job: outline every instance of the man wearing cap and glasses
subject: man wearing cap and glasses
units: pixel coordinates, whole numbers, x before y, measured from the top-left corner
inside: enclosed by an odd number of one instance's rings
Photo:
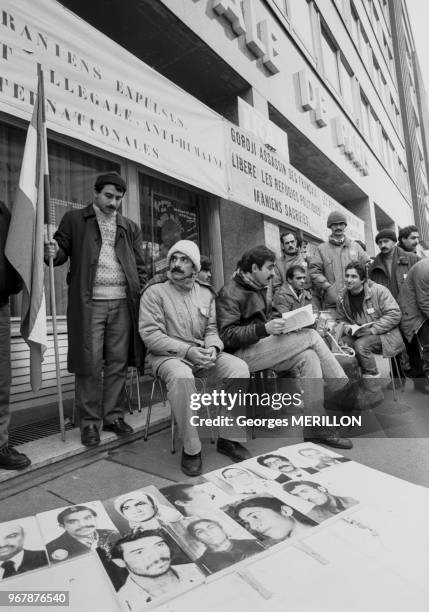
[[[146,281],[141,232],[134,222],[121,215],[118,211],[126,190],[126,184],[123,178],[114,171],[98,176],[95,182],[93,203],[85,208],[66,212],[51,242],[45,244],[45,259],[50,254],[54,256],[54,265],[61,265],[71,258],[67,281],[69,286],[67,315],[68,333],[68,370],[76,374],[76,399],[79,412],[82,443],[86,446],[95,446],[100,442],[99,429],[102,424],[104,430],[113,431],[117,436],[130,434],[134,430],[123,420],[126,375],[128,365],[142,366],[144,357],[142,344],[138,332],[138,312],[140,292]],[[102,398],[100,403],[101,370],[104,369]]]
[[[371,260],[367,254],[358,243],[349,239],[344,233],[347,226],[347,218],[341,210],[335,210],[330,213],[327,220],[327,226],[331,232],[327,242],[320,244],[317,248],[314,255],[311,259],[309,268],[312,285],[321,295],[323,308],[335,308],[339,292],[344,288],[345,268],[352,261],[357,261],[364,265]]]

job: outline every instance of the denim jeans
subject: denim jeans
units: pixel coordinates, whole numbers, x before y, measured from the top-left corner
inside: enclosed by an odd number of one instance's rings
[[[125,397],[125,387],[128,365],[128,358],[131,324],[131,319],[126,299],[121,300],[92,300],[92,358],[93,374],[88,376],[75,375],[76,397],[81,429],[88,425],[100,425],[102,419],[107,423],[111,423],[117,418],[123,416],[123,412]]]
[[[238,391],[237,386],[246,391],[249,375],[249,370],[243,361],[232,355],[225,353],[220,353],[213,367],[206,370],[198,370],[195,375],[191,366],[176,358],[168,358],[158,367],[158,374],[167,387],[167,396],[177,424],[179,435],[182,440],[185,453],[196,454],[202,449],[197,427],[191,424],[190,419],[193,415],[207,416],[200,411],[195,413],[190,407],[190,394],[204,392],[200,384],[197,390],[196,377],[204,379],[204,391],[207,392],[217,386],[222,388],[226,392]],[[219,436],[230,439],[241,439],[243,433],[229,428],[220,428]]]
[[[9,406],[11,379],[11,363],[10,340],[10,312],[9,303],[0,307],[0,449],[4,447],[8,442],[8,428],[10,420],[10,410]]]
[[[353,347],[362,372],[362,374],[377,375],[378,371],[374,354],[382,354],[382,345],[380,335],[374,335],[363,336],[355,339],[349,336],[344,336],[342,339],[343,343]]]
[[[251,372],[273,368],[276,372],[291,371],[297,372],[304,392],[304,409],[307,414],[320,415],[324,414],[324,383],[332,393],[344,387],[348,380],[342,368],[318,333],[312,329],[302,329],[302,330],[283,335],[269,336],[247,347],[238,350],[233,354],[246,362]]]

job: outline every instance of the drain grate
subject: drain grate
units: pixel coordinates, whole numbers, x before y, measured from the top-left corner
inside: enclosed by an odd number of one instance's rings
[[[40,439],[60,432],[59,418],[55,417],[44,421],[40,421],[22,426],[9,431],[9,445],[13,447]],[[65,418],[65,426],[66,430],[71,430],[73,427],[69,419]]]

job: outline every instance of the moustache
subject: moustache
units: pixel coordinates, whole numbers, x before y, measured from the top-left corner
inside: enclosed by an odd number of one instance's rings
[[[148,567],[149,569],[155,566],[160,565],[165,563],[170,562],[170,557],[164,556],[158,559],[150,564]]]

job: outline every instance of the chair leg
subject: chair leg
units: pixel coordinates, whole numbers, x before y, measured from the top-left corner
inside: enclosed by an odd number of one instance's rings
[[[141,401],[140,388],[139,384],[140,382],[139,373],[137,369],[136,370],[136,390],[137,398],[138,412],[141,413],[142,411]]]
[[[133,384],[134,386],[134,368],[132,367],[129,369],[131,370],[130,375],[130,391],[129,396],[131,405],[132,405],[134,393]]]
[[[175,446],[175,421],[173,412],[171,409],[171,454],[175,454],[176,451]]]
[[[147,441],[151,415],[153,399],[154,391],[157,380],[156,378],[155,378],[152,383],[152,387],[149,402],[147,413],[147,416],[145,430],[144,441]]]
[[[398,397],[397,393],[395,380],[392,365],[392,361],[393,360],[389,359],[390,371],[390,376],[392,383],[393,395],[395,403],[397,400],[398,402]]]
[[[74,397],[73,402],[72,412],[71,423],[73,428],[75,427],[76,417],[76,411],[77,413],[76,404],[76,397]]]
[[[403,378],[402,373],[402,369],[399,369],[399,364],[398,357],[396,354],[393,358],[396,370],[399,374],[399,384],[401,392],[404,392],[405,388],[405,378]]]
[[[125,392],[126,400],[128,407],[129,414],[132,415],[133,413],[132,404],[130,400],[129,394],[127,390],[126,383],[125,384],[124,390]]]
[[[164,407],[166,407],[166,404],[167,398],[164,386],[161,379],[159,378],[157,378],[159,388],[163,403]]]

